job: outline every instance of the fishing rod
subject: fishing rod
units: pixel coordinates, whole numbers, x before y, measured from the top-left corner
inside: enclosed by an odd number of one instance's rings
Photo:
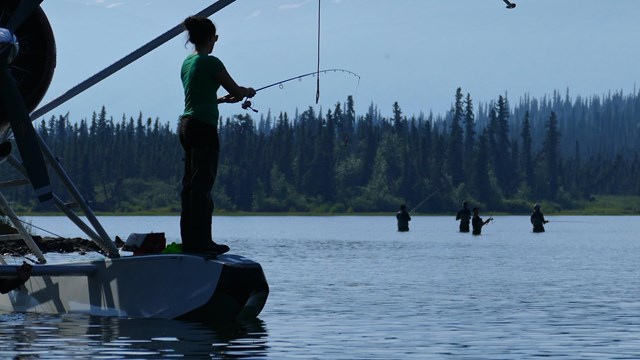
[[[493,222],[493,217],[491,214],[490,216],[486,221],[482,222],[482,227],[486,225],[488,225],[488,224]]]
[[[359,75],[349,70],[342,69],[336,68],[328,69],[317,71],[312,72],[300,75],[283,80],[255,89],[256,93],[259,91],[267,89],[273,87],[277,85],[282,89],[284,84],[291,81],[296,80],[296,79],[300,81],[304,78],[311,76],[315,76],[321,74],[325,74],[331,72],[339,72],[349,74],[357,77],[358,81],[356,88],[356,90],[359,85],[360,79]],[[259,111],[253,108],[252,107],[252,102],[247,98],[242,104],[242,108],[246,110],[250,109],[255,112]]]
[[[433,196],[445,186],[447,184],[442,184],[442,185],[424,199],[416,206],[408,213],[411,214],[425,202]]]
[[[579,223],[590,224],[594,224],[594,222],[586,221],[582,221],[574,220],[576,221],[568,220],[553,220],[554,223]],[[550,220],[545,220],[548,222],[550,222]]]

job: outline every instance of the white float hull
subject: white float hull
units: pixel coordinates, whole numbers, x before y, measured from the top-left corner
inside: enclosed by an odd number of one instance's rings
[[[173,319],[177,318],[194,319],[200,321],[217,321],[256,317],[264,307],[269,290],[261,265],[239,255],[222,255],[212,258],[183,254],[163,254],[126,257],[55,265],[35,265],[30,279],[21,288],[0,296],[0,310],[54,314],[76,313],[106,316]],[[15,270],[15,266],[0,266],[0,274],[5,275]]]

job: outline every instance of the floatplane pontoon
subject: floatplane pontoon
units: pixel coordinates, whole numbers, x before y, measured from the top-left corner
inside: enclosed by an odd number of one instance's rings
[[[63,213],[99,247],[106,256],[96,260],[48,265],[43,254],[19,220],[4,196],[0,192],[0,210],[13,224],[19,234],[0,236],[0,240],[24,240],[38,260],[32,271],[31,278],[20,288],[0,296],[0,311],[15,311],[54,314],[79,313],[103,316],[158,318],[182,318],[202,321],[227,320],[257,317],[265,304],[269,289],[260,264],[238,255],[228,254],[208,257],[185,254],[157,254],[133,256],[122,256],[50,149],[34,129],[32,121],[107,77],[182,32],[182,27],[178,25],[122,59],[73,88],[62,96],[34,111],[50,84],[55,66],[56,51],[52,29],[40,6],[41,0],[3,0],[0,4],[0,161],[16,168],[23,178],[2,183],[0,187],[31,184],[40,202],[53,205]],[[65,203],[51,187],[48,168],[59,178],[72,202]],[[210,16],[235,0],[219,0],[197,15]],[[17,266],[7,264],[4,258],[0,257],[0,276],[15,276]],[[9,138],[12,132],[22,161],[12,155]],[[76,212],[84,214],[83,220]]]

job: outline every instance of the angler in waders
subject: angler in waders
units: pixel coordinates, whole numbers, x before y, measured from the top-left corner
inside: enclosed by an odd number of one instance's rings
[[[473,210],[473,214],[472,224],[473,230],[472,234],[475,235],[480,235],[482,227],[489,223],[489,222],[493,220],[492,216],[484,222],[481,217],[479,215],[479,208],[475,207]]]
[[[397,223],[397,227],[399,232],[405,232],[409,231],[409,221],[411,221],[411,217],[410,215],[407,211],[406,205],[402,203],[399,210],[396,215]]]
[[[469,226],[470,224],[471,216],[471,212],[468,208],[468,203],[469,202],[465,201],[462,204],[463,208],[459,210],[456,216],[456,220],[460,220],[459,231],[461,232],[468,233],[470,230]]]
[[[531,223],[533,226],[533,232],[536,233],[545,232],[544,224],[548,223],[549,221],[545,219],[543,214],[541,213],[539,204],[535,204],[534,207],[534,211],[531,216],[530,219]]]

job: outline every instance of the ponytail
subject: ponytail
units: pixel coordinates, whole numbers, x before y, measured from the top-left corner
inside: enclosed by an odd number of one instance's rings
[[[189,35],[188,42],[193,43],[196,47],[204,45],[208,40],[212,36],[216,35],[216,27],[210,19],[203,17],[189,16],[184,20],[183,24]]]

